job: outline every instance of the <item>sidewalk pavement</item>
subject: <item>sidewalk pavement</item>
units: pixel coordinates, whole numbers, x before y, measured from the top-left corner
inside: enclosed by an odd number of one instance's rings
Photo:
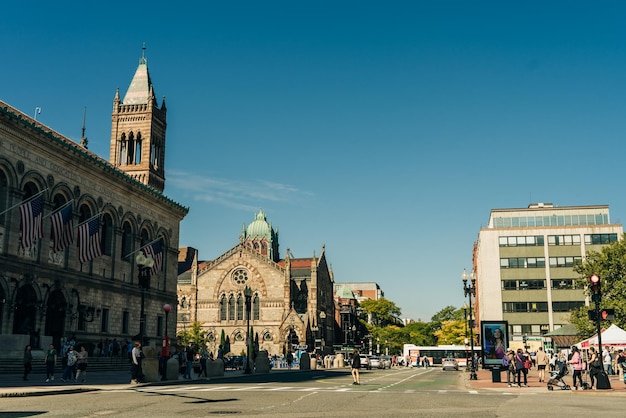
[[[549,373],[546,369],[546,382],[540,382],[539,381],[537,368],[532,368],[528,374],[528,387],[508,387],[506,379],[506,372],[500,372],[501,382],[493,382],[492,370],[488,369],[479,369],[477,372],[477,380],[470,380],[470,373],[464,370],[464,376],[466,388],[478,390],[486,390],[504,393],[522,394],[525,393],[549,393],[546,383],[549,378]],[[611,389],[603,390],[583,390],[579,388],[578,390],[563,390],[555,385],[552,393],[567,393],[591,395],[599,395],[608,394],[622,396],[626,397],[626,386],[621,378],[616,375],[610,377]],[[568,374],[562,379],[566,384],[572,386],[572,375]],[[590,383],[589,376],[583,376],[583,381]]]
[[[242,370],[226,370],[223,377],[195,377],[191,380],[185,379],[179,374],[176,379],[169,379],[165,381],[152,382],[141,384],[130,383],[130,371],[121,371],[98,371],[88,372],[86,382],[65,382],[61,380],[62,373],[55,373],[55,379],[46,383],[46,373],[32,373],[28,376],[28,380],[24,381],[21,374],[5,374],[0,377],[0,398],[9,397],[41,396],[55,394],[68,394],[104,390],[115,390],[154,385],[173,384],[180,382],[204,381],[245,375]],[[273,369],[272,373],[300,371],[293,369]]]

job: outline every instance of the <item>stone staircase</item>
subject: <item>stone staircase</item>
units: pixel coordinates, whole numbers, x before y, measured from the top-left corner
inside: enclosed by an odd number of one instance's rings
[[[88,371],[108,371],[129,370],[130,366],[127,357],[88,357]],[[0,375],[11,374],[21,374],[23,371],[23,362],[21,358],[14,358],[8,359],[0,359]],[[45,365],[42,358],[34,358],[32,363],[33,369],[31,373],[46,373]],[[62,367],[60,358],[54,371],[58,373],[62,371]]]

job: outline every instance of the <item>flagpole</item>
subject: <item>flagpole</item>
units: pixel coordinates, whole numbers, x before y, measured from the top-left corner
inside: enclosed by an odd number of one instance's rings
[[[134,251],[126,255],[125,258],[129,257],[134,254],[140,251],[150,245],[160,240],[162,240],[162,237],[160,237],[144,245],[137,250]]]
[[[49,214],[45,216],[44,215],[44,220],[45,219],[55,214],[60,211],[73,202],[74,199],[72,199],[66,203],[62,206]]]
[[[82,222],[75,227],[77,228],[88,222],[101,215],[101,212],[97,214]]]
[[[5,210],[4,212],[0,213],[0,216],[22,205],[31,201],[40,195],[48,190],[48,188],[45,189],[32,196],[26,200],[19,203]]]

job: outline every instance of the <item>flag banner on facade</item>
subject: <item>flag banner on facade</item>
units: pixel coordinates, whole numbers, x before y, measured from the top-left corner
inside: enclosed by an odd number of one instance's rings
[[[21,230],[20,243],[23,248],[29,248],[39,239],[43,238],[43,195],[40,195],[22,204],[19,208],[21,223]]]
[[[51,218],[53,241],[53,252],[60,252],[73,243],[74,237],[74,227],[72,207],[71,204],[67,204],[66,206],[58,210],[53,215],[52,213]]]
[[[85,222],[78,227],[78,242],[79,260],[81,265],[103,254],[102,253],[100,243],[100,233],[99,231],[100,227],[99,214],[91,219]]]
[[[151,270],[151,274],[154,275],[162,270],[163,258],[163,239],[159,239],[143,247],[143,251],[145,256],[150,256],[154,259],[154,264]]]

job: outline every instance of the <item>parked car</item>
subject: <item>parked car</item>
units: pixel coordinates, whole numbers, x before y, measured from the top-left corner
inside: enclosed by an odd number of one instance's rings
[[[442,360],[442,368],[444,371],[449,370],[457,371],[459,368],[457,360],[452,358],[445,358],[443,359]]]
[[[381,368],[381,361],[380,357],[376,356],[370,356],[369,358],[369,362],[370,368]]]
[[[380,361],[380,363],[378,367],[382,369],[390,369],[391,367],[391,361],[392,357],[390,356],[381,356]]]
[[[372,367],[369,360],[369,356],[368,356],[364,354],[360,354],[360,362],[361,368],[366,368],[367,370],[371,370],[371,366]]]

